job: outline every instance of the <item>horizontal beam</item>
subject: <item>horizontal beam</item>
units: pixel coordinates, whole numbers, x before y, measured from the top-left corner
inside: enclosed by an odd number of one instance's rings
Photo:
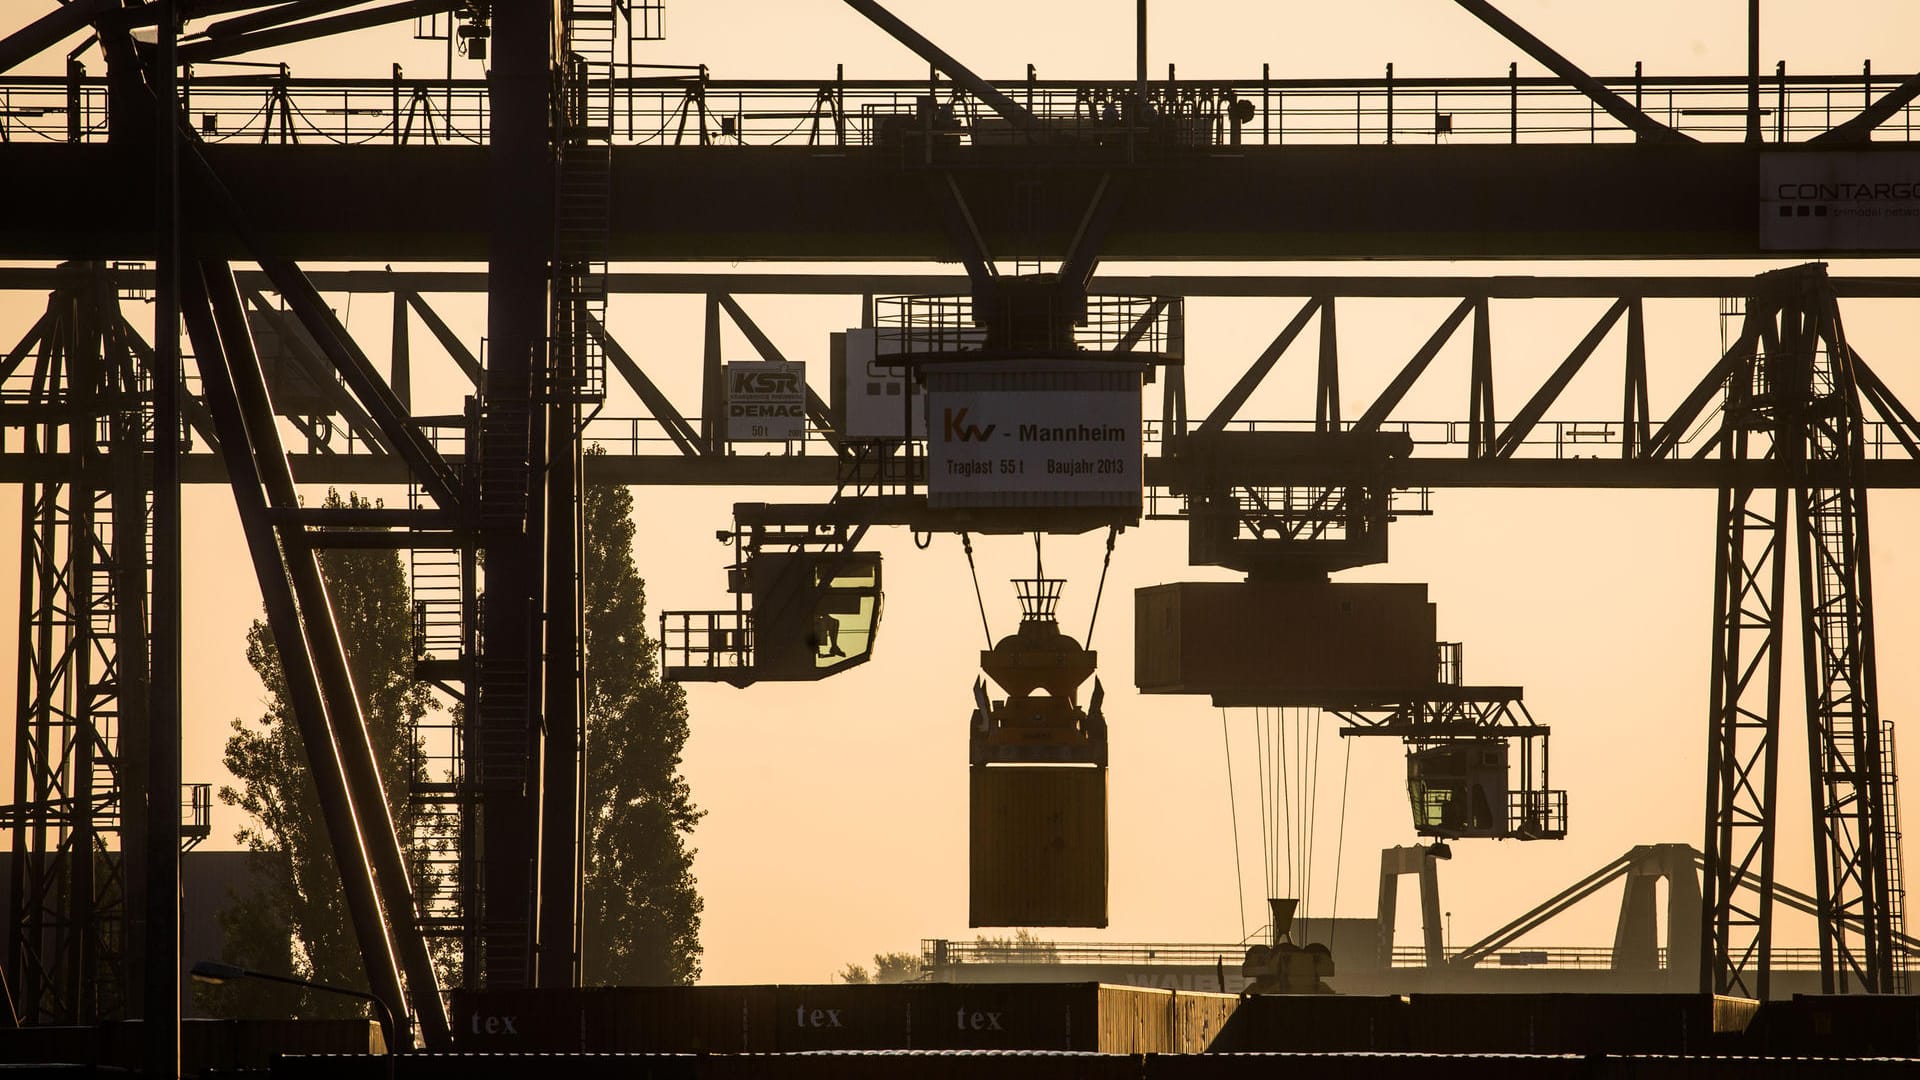
[[[1484,275],[1380,276],[1241,273],[1102,274],[1093,280],[1090,295],[1264,298],[1369,298],[1612,299],[1628,295],[1651,299],[1706,299],[1747,296],[1755,289],[1753,276],[1701,275]],[[902,273],[801,273],[617,272],[607,275],[609,293],[623,295],[704,295],[709,293],[843,296],[924,294],[965,296],[971,287],[965,275]],[[481,271],[437,270],[413,271],[308,269],[307,276],[320,291],[386,294],[397,292],[436,294],[485,293],[488,277]],[[120,289],[151,289],[152,270],[134,269],[107,271],[48,266],[44,267],[0,267],[0,291],[45,291],[74,285],[96,273],[108,273]],[[1920,276],[1853,276],[1828,277],[1838,298],[1920,298]],[[240,271],[235,275],[244,289],[270,289],[271,281],[260,271]]]
[[[1711,490],[1727,486],[1770,487],[1797,482],[1776,463],[1766,460],[1570,458],[1477,459],[1416,457],[1394,461],[1385,481],[1395,488],[1513,488]],[[641,486],[835,486],[837,459],[826,455],[778,457],[715,456],[689,457],[668,453],[638,455],[611,453],[586,459],[587,478]],[[296,480],[304,484],[401,485],[408,482],[410,472],[398,458],[384,455],[290,454]],[[1358,483],[1379,480],[1372,468],[1345,468],[1328,464],[1272,462],[1238,480],[1251,485]],[[0,454],[0,484],[70,477],[72,468],[62,456]],[[1868,460],[1857,465],[1857,481],[1867,488],[1920,489],[1920,460]],[[225,483],[225,472],[212,454],[193,453],[183,458],[183,477],[187,483]],[[1173,459],[1149,455],[1145,460],[1146,481],[1156,487],[1178,486],[1186,480],[1184,468]],[[1841,483],[1843,478],[1813,469],[1814,483]]]
[[[1415,259],[1808,258],[1767,252],[1761,248],[1758,151],[1739,145],[1540,145],[1449,147],[1247,147],[1238,152],[1174,157],[1128,173],[1128,203],[1118,210],[1102,259]],[[615,149],[609,257],[618,260],[940,260],[953,256],[919,170],[902,167],[898,154],[860,151],[818,153],[803,147]],[[306,147],[215,145],[205,151],[255,233],[277,254],[308,261],[484,261],[491,209],[486,185],[469,182],[488,167],[485,147]],[[151,208],[114,186],[129,166],[114,146],[0,144],[0,175],[8,176],[10,197],[0,204],[0,259],[151,259]],[[954,175],[990,249],[1003,259],[1062,258],[1094,190],[1112,162],[1044,162],[1015,148],[979,148]],[[216,229],[195,236],[196,243],[243,257],[239,240]]]

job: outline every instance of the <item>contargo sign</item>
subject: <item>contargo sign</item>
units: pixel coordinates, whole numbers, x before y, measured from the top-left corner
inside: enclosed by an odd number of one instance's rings
[[[989,361],[945,365],[927,370],[928,506],[935,508],[982,507],[1140,507],[1142,489],[1142,372],[1137,364]]]
[[[798,362],[730,362],[725,365],[727,418],[726,435],[731,441],[786,441],[804,437],[806,416],[805,364]]]
[[[1898,151],[1770,152],[1760,155],[1760,201],[1759,237],[1761,250],[1823,252],[1920,251],[1920,152]]]

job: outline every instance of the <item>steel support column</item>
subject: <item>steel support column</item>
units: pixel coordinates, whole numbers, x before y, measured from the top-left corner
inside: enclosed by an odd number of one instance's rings
[[[149,147],[155,184],[154,429],[152,613],[148,761],[145,921],[142,932],[144,1061],[149,1078],[175,1077],[180,1074],[180,857],[181,835],[178,795],[181,785],[183,611],[180,417],[181,413],[180,288],[184,277],[180,187],[180,140],[176,112],[177,36],[179,27],[175,0],[157,0],[158,40],[148,80],[155,99]]]
[[[1731,350],[1721,447],[1724,458],[1772,458],[1782,469],[1777,487],[1723,489],[1716,571],[1716,632],[1713,728],[1710,743],[1702,988],[1764,998],[1768,993],[1780,676],[1789,492],[1795,508],[1816,898],[1824,992],[1901,992],[1906,975],[1895,944],[1904,932],[1892,728],[1878,711],[1865,486],[1858,479],[1863,454],[1857,366],[1841,327],[1834,291],[1821,266],[1766,273],[1757,280],[1739,343]],[[1733,900],[1734,884],[1751,873],[1758,882],[1756,903],[1744,910]],[[1756,684],[1760,666],[1767,668],[1764,696]]]
[[[546,412],[536,406],[540,380],[547,374],[550,266],[554,245],[555,158],[550,126],[550,99],[558,58],[553,55],[555,4],[505,4],[494,10],[494,55],[490,77],[492,222],[489,251],[488,353],[481,423],[478,520],[485,554],[485,589],[477,677],[481,835],[481,971],[468,973],[468,984],[500,989],[533,985],[535,980],[541,850],[541,790],[545,744],[541,623],[545,608]]]
[[[1788,503],[1785,488],[1730,487],[1720,490],[1715,553],[1715,611],[1703,881],[1701,990],[1765,999],[1769,986],[1775,809]],[[1759,316],[1751,310],[1735,350],[1742,359],[1728,381],[1721,449],[1724,460],[1740,460],[1754,450],[1771,459],[1778,449],[1770,433],[1772,404],[1763,372],[1755,361]],[[1736,883],[1755,875],[1761,887],[1750,905],[1744,907]]]
[[[183,281],[183,313],[195,345],[207,401],[218,426],[237,508],[260,585],[270,631],[277,648],[291,710],[302,737],[353,930],[360,948],[371,992],[397,1010],[405,1004],[398,962],[377,891],[365,831],[373,825],[357,816],[340,749],[329,720],[307,618],[333,629],[329,610],[303,612],[296,598],[295,563],[303,559],[312,567],[312,551],[282,546],[270,520],[269,488],[292,489],[278,443],[259,368],[241,319],[237,335],[232,321],[216,319],[206,278],[226,272],[223,264],[206,264]]]
[[[51,478],[22,488],[22,575],[14,802],[0,814],[11,826],[13,866],[6,952],[20,1014],[31,1023],[88,1023],[124,1017],[128,998],[124,858],[109,845],[127,814],[122,791],[125,644],[144,646],[146,501],[139,471],[144,435],[138,387],[124,347],[109,339],[119,317],[106,274],[93,272],[51,296],[29,395],[40,419],[26,429],[25,451],[57,465]],[[122,577],[122,563],[131,563],[132,577]],[[130,692],[144,693],[143,675]]]
[[[1904,929],[1892,728],[1878,709],[1867,500],[1853,472],[1861,457],[1861,408],[1849,352],[1833,297],[1821,278],[1806,274],[1789,282],[1794,291],[1781,305],[1779,338],[1804,407],[1795,435],[1808,466],[1827,466],[1840,482],[1803,483],[1795,493],[1799,520],[1800,588],[1815,852],[1824,993],[1900,993],[1905,989],[1904,955],[1894,943]]]

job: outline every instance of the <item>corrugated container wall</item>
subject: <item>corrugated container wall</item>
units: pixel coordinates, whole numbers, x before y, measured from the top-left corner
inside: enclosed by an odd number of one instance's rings
[[[1107,792],[1104,766],[972,766],[970,784],[970,926],[1057,926],[1104,927],[1108,924]]]

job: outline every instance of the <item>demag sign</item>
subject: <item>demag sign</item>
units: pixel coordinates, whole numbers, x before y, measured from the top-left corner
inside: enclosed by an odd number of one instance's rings
[[[805,365],[800,362],[729,361],[725,366],[727,418],[726,437],[733,441],[788,441],[804,438],[806,418]]]

